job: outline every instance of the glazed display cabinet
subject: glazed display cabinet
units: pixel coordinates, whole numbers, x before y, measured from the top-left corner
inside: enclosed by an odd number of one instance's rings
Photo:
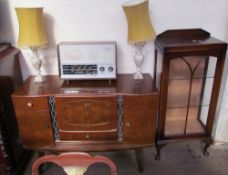
[[[219,93],[223,70],[227,46],[227,44],[210,36],[210,33],[201,29],[186,29],[184,30],[169,30],[158,35],[155,41],[155,63],[154,80],[159,90],[159,102],[158,121],[156,145],[157,151],[156,159],[160,160],[160,150],[162,146],[171,141],[191,139],[202,139],[205,143],[203,152],[205,156],[209,154],[207,150],[212,142],[211,134],[214,120]]]

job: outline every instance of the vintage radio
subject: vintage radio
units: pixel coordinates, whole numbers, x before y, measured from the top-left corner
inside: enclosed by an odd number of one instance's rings
[[[110,42],[63,42],[58,45],[58,52],[59,68],[60,78],[67,80],[81,80],[86,79],[84,80],[95,79],[115,79],[117,70],[116,69],[116,42]]]

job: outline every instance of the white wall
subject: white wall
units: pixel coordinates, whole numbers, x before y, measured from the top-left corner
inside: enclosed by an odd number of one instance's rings
[[[215,133],[215,137],[216,141],[221,142],[228,142],[228,134],[227,130],[228,126],[228,80],[227,82],[228,76],[228,49],[226,59],[224,71],[224,77],[222,81],[222,85],[221,90],[222,92],[220,96],[220,103],[219,105],[220,109],[218,112],[218,116],[217,124],[215,124],[215,126],[214,130],[216,131]],[[228,21],[227,19],[226,35],[226,40],[224,41],[228,42]],[[227,9],[228,11],[228,6]]]
[[[0,14],[8,14],[8,21],[3,22],[7,24],[5,28],[1,28],[0,41],[9,41],[16,45],[16,41],[18,34],[18,25],[14,7],[17,6],[28,6],[39,5],[44,6],[46,30],[50,44],[47,51],[49,68],[47,71],[48,74],[58,74],[56,59],[56,44],[62,41],[99,40],[115,40],[118,44],[118,71],[121,73],[130,73],[134,72],[135,68],[132,58],[132,54],[133,48],[126,43],[127,35],[127,29],[126,20],[121,5],[126,0],[64,0],[9,0],[1,0],[1,3],[7,8],[2,8],[1,11],[6,12]],[[173,28],[188,28],[201,27],[208,31],[213,35],[221,39],[224,39],[225,31],[225,22],[227,19],[227,13],[225,9],[227,5],[227,1],[225,0],[210,1],[206,0],[188,0],[190,1],[174,0],[170,1],[164,0],[150,0],[151,19],[153,22],[156,32],[159,33],[165,30]],[[145,48],[145,52],[147,53],[145,61],[142,67],[142,71],[152,73],[153,69],[153,42],[149,42]],[[26,69],[24,69],[24,75],[25,79],[29,75],[31,70],[30,63],[26,58],[23,64]],[[14,30],[11,32],[11,25]]]
[[[0,41],[7,41],[16,45],[16,42],[18,34],[18,25],[14,7],[24,5],[28,6],[40,4],[44,7],[45,18],[45,26],[49,42],[49,46],[46,52],[48,60],[46,64],[47,68],[47,74],[58,74],[57,63],[56,44],[62,41],[80,41],[89,40],[87,41],[112,40],[117,41],[118,47],[118,73],[130,73],[134,72],[135,68],[132,57],[133,48],[127,44],[127,29],[126,20],[121,5],[121,4],[127,0],[0,0]],[[150,0],[150,15],[156,32],[159,33],[167,29],[184,28],[202,28],[208,31],[214,36],[223,40],[228,36],[228,0],[184,0]],[[143,72],[153,73],[154,48],[153,41],[151,41],[145,46],[146,57],[142,68]],[[20,59],[23,66],[23,74],[24,78],[31,74],[32,69],[28,57],[29,52],[23,51],[25,59]],[[224,99],[224,103],[228,101],[228,95]],[[228,140],[228,135],[227,135],[222,140]],[[221,122],[218,120],[218,127]],[[228,124],[222,128],[228,127]]]

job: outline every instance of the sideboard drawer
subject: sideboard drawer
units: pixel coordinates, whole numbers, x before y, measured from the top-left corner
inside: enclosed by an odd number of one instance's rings
[[[14,106],[16,109],[33,110],[49,110],[48,102],[48,98],[46,97],[18,97],[14,96],[13,98]]]
[[[116,140],[117,138],[117,131],[115,128],[114,130],[106,131],[97,131],[91,132],[87,131],[79,132],[69,132],[59,131],[60,139],[62,141],[81,141],[94,140],[94,141],[98,140],[102,140],[106,141],[111,140]]]

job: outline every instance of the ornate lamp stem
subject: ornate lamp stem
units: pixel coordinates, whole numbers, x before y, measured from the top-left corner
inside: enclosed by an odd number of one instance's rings
[[[32,60],[32,62],[31,60],[33,66],[36,71],[37,75],[34,80],[36,82],[40,82],[44,81],[44,77],[41,72],[41,69],[43,65],[43,61],[44,57],[43,55],[38,54],[38,49],[36,48],[32,48],[33,55]]]
[[[143,79],[143,76],[141,72],[141,66],[144,60],[144,56],[142,52],[142,48],[144,47],[145,43],[146,42],[137,42],[139,43],[135,43],[136,49],[137,49],[135,54],[134,57],[134,61],[136,65],[136,71],[134,75],[134,79]]]

